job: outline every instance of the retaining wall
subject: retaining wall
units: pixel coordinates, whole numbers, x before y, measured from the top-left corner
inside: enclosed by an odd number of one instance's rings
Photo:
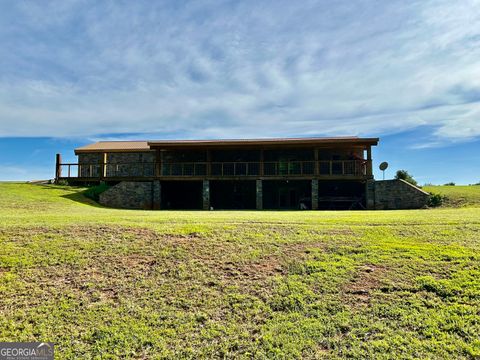
[[[132,209],[160,209],[160,181],[148,182],[130,182],[124,181],[110,188],[99,196],[99,201],[102,205],[115,208]]]
[[[403,180],[384,180],[382,181],[369,181],[367,184],[367,208],[370,209],[384,210],[407,209],[418,209],[427,206],[429,197],[428,193],[413,185]]]

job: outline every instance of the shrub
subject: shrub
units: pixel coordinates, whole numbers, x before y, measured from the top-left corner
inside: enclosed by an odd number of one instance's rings
[[[400,179],[406,181],[415,186],[418,186],[418,184],[416,180],[405,170],[399,170],[396,172],[395,179]]]
[[[440,195],[442,194],[434,193],[430,193],[428,204],[429,207],[437,207],[442,205],[444,200],[444,196]]]
[[[450,183],[445,183],[444,186],[455,186],[456,185],[455,182],[448,182]]]
[[[98,202],[100,194],[109,189],[108,185],[104,183],[103,183],[102,184],[94,186],[89,187],[88,189],[83,192],[84,196]]]
[[[63,179],[59,180],[56,184],[60,186],[68,186],[69,184],[67,180]]]

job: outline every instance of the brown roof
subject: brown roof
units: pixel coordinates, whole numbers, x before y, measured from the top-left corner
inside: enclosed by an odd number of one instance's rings
[[[151,151],[147,141],[102,141],[94,143],[75,149],[75,154],[81,153],[92,152],[113,152],[117,151],[119,152],[142,151]]]
[[[142,151],[149,151],[153,147],[173,147],[186,146],[190,147],[203,146],[226,146],[259,145],[319,145],[340,144],[344,143],[348,144],[365,145],[378,145],[379,138],[340,137],[309,137],[307,138],[274,138],[252,139],[238,139],[184,140],[165,140],[143,141],[102,141],[88,145],[75,149],[75,154],[90,152],[119,152]]]
[[[305,138],[274,138],[252,139],[229,139],[207,140],[168,140],[148,141],[148,144],[153,147],[165,147],[186,146],[221,146],[254,145],[281,145],[285,144],[294,145],[315,145],[336,144],[343,143],[365,145],[365,144],[374,145],[378,145],[379,138],[340,137],[307,137]]]

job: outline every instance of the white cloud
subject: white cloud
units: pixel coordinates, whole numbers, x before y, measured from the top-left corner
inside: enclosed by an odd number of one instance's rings
[[[141,133],[150,134],[179,134],[183,137],[225,137],[311,135],[381,135],[424,126],[435,127],[430,144],[467,140],[480,136],[480,46],[480,14],[477,1],[465,1],[462,7],[448,1],[330,2],[246,2],[219,3],[211,1],[173,2],[88,3],[80,2],[62,3],[61,7],[30,5],[9,9],[1,18],[6,23],[0,35],[5,44],[0,53],[0,115],[0,136],[95,136],[101,134]],[[15,15],[17,23],[7,22],[4,17]]]

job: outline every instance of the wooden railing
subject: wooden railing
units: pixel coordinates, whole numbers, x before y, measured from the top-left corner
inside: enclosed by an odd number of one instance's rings
[[[80,163],[59,164],[57,171],[59,178],[83,178],[106,179],[110,178],[167,177],[267,177],[314,176],[346,176],[363,177],[368,176],[368,160],[333,160],[331,161],[303,161],[251,162],[179,162],[171,163],[167,162],[161,163],[98,163],[94,164]]]

